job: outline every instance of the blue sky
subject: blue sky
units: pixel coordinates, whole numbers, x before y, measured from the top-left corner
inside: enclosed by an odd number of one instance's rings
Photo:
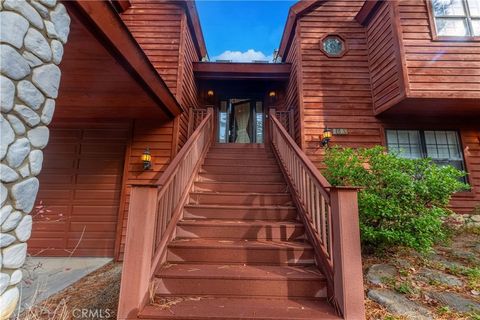
[[[210,60],[220,59],[240,61],[263,60],[271,58],[274,49],[278,48],[289,9],[296,1],[225,1],[197,0],[196,3],[205,40]]]

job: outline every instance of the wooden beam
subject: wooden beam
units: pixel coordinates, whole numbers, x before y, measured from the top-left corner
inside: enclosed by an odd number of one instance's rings
[[[359,23],[365,26],[368,25],[369,22],[379,7],[383,0],[367,0],[357,14],[355,18]]]
[[[117,11],[117,12],[122,13],[128,9],[129,7],[130,9],[131,4],[129,0],[111,0],[111,1],[113,5]]]
[[[68,10],[74,10],[81,15],[82,22],[88,25],[89,28],[99,40],[112,54],[121,64],[142,86],[158,104],[169,118],[173,118],[184,111],[165,83],[148,59],[144,52],[126,27],[110,2],[106,1],[63,1]]]
[[[273,63],[234,63],[212,62],[201,62],[193,64],[193,68],[196,79],[221,79],[238,80],[249,79],[253,80],[257,79],[284,80],[288,80],[290,73],[291,65],[286,63],[279,64]]]

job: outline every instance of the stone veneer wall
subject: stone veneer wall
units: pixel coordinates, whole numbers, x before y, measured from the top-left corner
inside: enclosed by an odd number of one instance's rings
[[[55,98],[57,98],[61,74],[58,65],[63,57],[63,45],[67,42],[70,26],[70,18],[64,6],[55,0],[0,0],[0,102],[1,108],[0,131],[0,181],[0,320],[8,319],[15,310],[20,295],[17,286],[22,279],[22,273],[20,269],[24,263],[27,252],[27,241],[31,235],[32,221],[31,215],[40,183],[36,177],[41,171],[43,159],[42,149],[46,146],[49,139],[49,130],[46,126],[51,122],[55,107]]]

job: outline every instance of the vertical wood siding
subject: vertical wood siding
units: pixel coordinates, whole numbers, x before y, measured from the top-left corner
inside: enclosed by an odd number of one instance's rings
[[[410,0],[402,0],[397,3],[401,35],[403,41],[410,94],[411,97],[466,98],[480,98],[480,42],[454,41],[433,41],[431,31],[436,26],[430,26],[426,1]]]
[[[393,24],[394,18],[392,4],[387,1],[382,3],[380,8],[368,26],[367,31],[367,39],[371,84],[372,88],[373,108],[378,109],[385,106],[388,107],[398,102],[398,98],[404,94],[401,84],[402,71],[400,66],[401,62],[397,54],[399,47],[396,37],[396,30]]]

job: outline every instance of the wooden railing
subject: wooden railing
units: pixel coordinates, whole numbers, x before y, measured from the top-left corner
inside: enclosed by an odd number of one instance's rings
[[[183,207],[187,200],[189,192],[200,167],[213,140],[213,133],[214,125],[212,108],[207,110],[205,116],[184,146],[169,165],[156,184],[148,186],[132,186],[130,200],[125,253],[122,273],[121,286],[117,319],[136,319],[139,311],[147,304],[150,297],[151,285],[156,269],[164,262],[166,254],[166,247],[174,236],[176,224],[181,218]]]
[[[321,268],[326,277],[329,297],[342,316],[346,319],[365,319],[363,281],[357,199],[357,188],[349,187],[332,187],[287,132],[277,117],[275,110],[271,108],[270,115],[270,128],[272,147],[290,188],[301,217],[306,227],[307,233],[314,246],[317,265]]]
[[[189,137],[196,129],[207,115],[207,109],[196,109],[190,108],[189,111],[188,133]]]
[[[294,116],[293,109],[290,109],[286,111],[276,111],[276,116],[277,118],[287,131],[288,132],[290,136],[294,137],[295,135],[294,129],[295,131],[294,122]]]

